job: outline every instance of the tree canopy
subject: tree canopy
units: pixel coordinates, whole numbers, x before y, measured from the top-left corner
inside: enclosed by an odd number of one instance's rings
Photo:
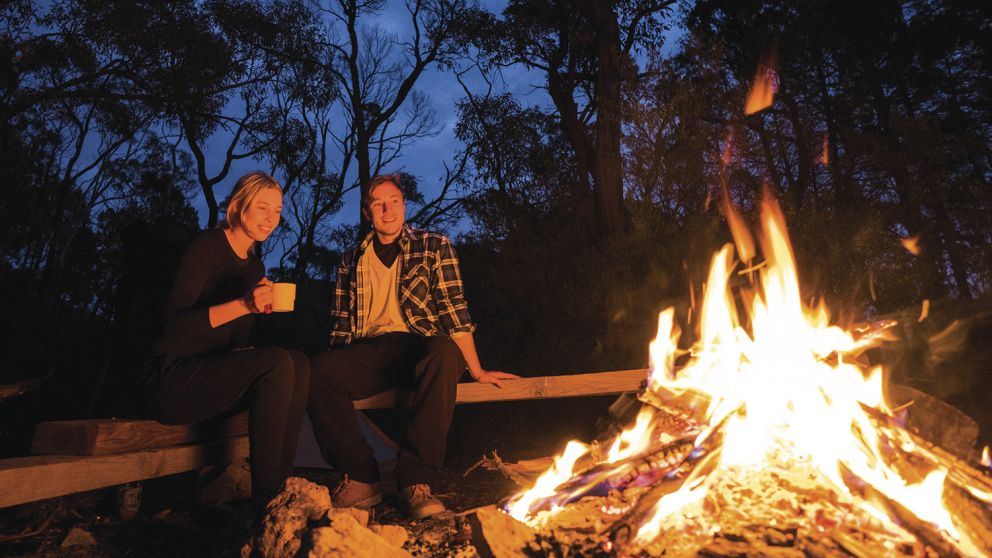
[[[239,160],[276,174],[286,192],[282,228],[265,247],[271,274],[298,281],[308,310],[268,329],[272,338],[318,350],[326,339],[324,311],[338,256],[366,226],[343,202],[380,172],[399,170],[412,145],[446,132],[457,147],[436,157],[441,177],[404,175],[411,221],[444,229],[457,238],[482,351],[508,369],[575,370],[642,366],[659,307],[674,304],[684,316],[699,293],[711,252],[730,238],[724,213],[729,204],[751,221],[764,190],[777,194],[787,214],[806,292],[826,300],[849,323],[914,308],[924,299],[958,304],[988,300],[992,286],[992,73],[988,3],[966,0],[811,1],[798,3],[729,0],[511,1],[498,14],[463,0],[358,1],[354,0],[188,0],[173,2],[59,0],[48,3],[16,0],[0,6],[0,159],[6,172],[0,204],[0,287],[20,295],[12,309],[25,322],[4,324],[2,348],[14,355],[9,381],[54,370],[84,378],[99,375],[109,347],[96,341],[114,324],[114,297],[126,271],[124,241],[134,222],[214,226]],[[452,122],[445,122],[423,85],[443,74],[461,86]],[[768,100],[762,110],[744,110],[749,92],[764,79]],[[42,349],[51,337],[66,340],[57,352]],[[531,94],[521,95],[520,78],[533,81]]]

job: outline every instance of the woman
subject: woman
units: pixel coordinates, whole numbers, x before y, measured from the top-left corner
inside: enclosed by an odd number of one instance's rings
[[[291,471],[309,388],[309,360],[300,352],[271,347],[253,348],[250,336],[255,314],[272,312],[272,282],[264,277],[264,266],[254,249],[256,242],[264,241],[279,223],[282,201],[281,186],[269,175],[255,171],[240,178],[232,191],[223,227],[201,232],[182,254],[166,310],[163,328],[154,345],[154,355],[146,362],[139,386],[138,409],[146,416],[165,423],[186,424],[248,409],[252,489],[253,499],[262,504],[277,493]]]

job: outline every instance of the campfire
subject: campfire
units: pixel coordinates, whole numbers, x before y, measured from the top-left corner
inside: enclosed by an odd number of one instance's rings
[[[660,314],[657,336],[650,346],[651,370],[638,397],[644,404],[634,423],[606,444],[571,442],[531,488],[509,500],[504,509],[511,516],[537,529],[545,539],[583,553],[709,556],[992,556],[992,482],[981,468],[931,444],[904,427],[905,409],[891,408],[884,399],[883,369],[867,365],[864,351],[892,339],[892,322],[875,323],[849,332],[830,324],[825,304],[803,303],[782,211],[768,195],[762,204],[759,243],[763,260],[755,264],[753,240],[736,215],[728,215],[737,248],[729,244],[714,255],[698,320],[699,334],[688,353],[677,348],[680,332],[671,307]],[[735,273],[747,282],[743,288],[730,287]],[[678,369],[675,360],[687,357]]]

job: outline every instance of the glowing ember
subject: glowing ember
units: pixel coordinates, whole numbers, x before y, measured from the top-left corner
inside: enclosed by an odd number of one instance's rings
[[[920,249],[918,244],[919,240],[919,236],[913,236],[909,237],[900,239],[901,242],[904,248],[912,254],[915,255],[919,255]]]
[[[981,464],[986,467],[992,468],[992,459],[990,459],[989,446],[984,446],[981,459]]]
[[[724,142],[721,154],[721,160],[724,166],[728,166],[733,162],[734,140],[734,134],[732,129],[731,129]]]
[[[928,299],[924,299],[921,306],[921,313],[917,321],[920,322],[924,321],[929,314],[930,302]]]
[[[605,457],[589,464],[589,448],[573,441],[534,488],[515,497],[506,509],[512,516],[535,526],[546,525],[565,504],[600,486],[621,490],[630,485],[631,471],[650,473],[653,482],[681,482],[653,501],[642,498],[624,518],[633,522],[633,544],[648,548],[667,532],[694,530],[707,536],[725,529],[732,513],[754,520],[760,501],[740,510],[746,495],[790,511],[785,515],[767,515],[768,525],[812,514],[816,504],[797,505],[797,493],[817,494],[804,499],[826,502],[848,516],[856,512],[866,522],[879,522],[898,541],[913,540],[902,524],[907,516],[934,532],[937,539],[965,556],[982,554],[945,507],[945,484],[951,471],[901,433],[883,397],[882,369],[863,367],[857,356],[886,337],[880,331],[862,330],[855,335],[830,324],[824,304],[806,306],[801,299],[795,264],[780,207],[768,197],[762,205],[760,245],[765,264],[750,266],[751,288],[734,293],[728,283],[738,265],[731,244],[714,254],[700,311],[699,333],[686,365],[675,370],[680,332],[671,307],[660,314],[657,336],[650,346],[652,368],[642,401],[686,399],[703,404],[692,413],[700,421],[690,437],[691,452],[655,429],[662,415],[647,405],[633,426],[616,437]],[[724,207],[740,252],[754,257],[751,238],[729,204]],[[988,504],[988,494],[979,486],[965,486],[973,496]],[[738,307],[747,309],[745,320],[738,316]],[[811,524],[816,518],[811,516],[801,520]]]
[[[828,166],[829,162],[829,140],[828,135],[824,134],[822,143],[822,147],[821,154],[818,160],[818,162],[824,166]]]

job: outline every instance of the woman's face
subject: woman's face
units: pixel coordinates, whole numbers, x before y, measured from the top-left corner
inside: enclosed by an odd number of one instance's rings
[[[242,219],[241,227],[248,236],[258,242],[264,241],[279,224],[282,207],[282,195],[276,188],[267,188],[260,191],[244,213]]]

